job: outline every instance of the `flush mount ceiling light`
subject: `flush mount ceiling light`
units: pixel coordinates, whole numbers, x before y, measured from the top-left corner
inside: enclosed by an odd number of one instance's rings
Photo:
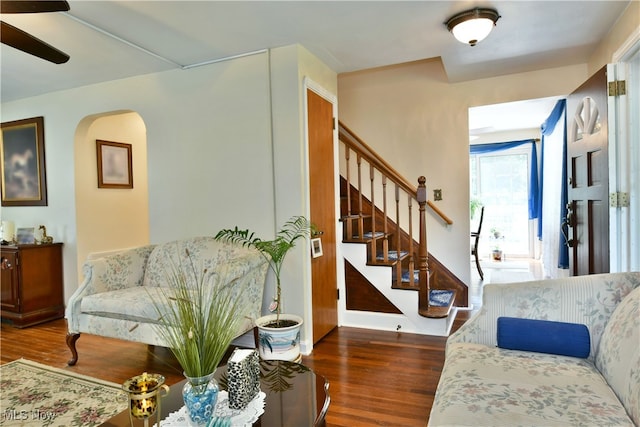
[[[500,16],[496,10],[485,8],[476,8],[458,14],[450,18],[446,23],[447,28],[454,36],[460,42],[474,46],[488,36],[495,25]]]

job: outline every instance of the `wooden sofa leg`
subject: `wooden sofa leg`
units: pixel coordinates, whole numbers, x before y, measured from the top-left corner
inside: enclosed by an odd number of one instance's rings
[[[79,333],[71,334],[73,333],[68,333],[66,337],[66,342],[72,354],[72,358],[67,362],[68,366],[72,366],[76,364],[78,359],[78,354],[76,348],[76,342],[80,336],[80,334]]]

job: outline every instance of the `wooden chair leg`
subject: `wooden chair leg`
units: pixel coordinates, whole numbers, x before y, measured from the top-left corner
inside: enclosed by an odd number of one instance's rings
[[[483,274],[483,272],[480,263],[478,253],[477,240],[476,243],[474,247],[474,253],[476,266],[481,279],[482,280],[484,279]]]
[[[72,354],[72,358],[67,362],[68,366],[72,366],[76,364],[78,359],[78,354],[76,348],[76,341],[79,339],[80,335],[79,333],[74,334],[70,333],[68,333],[66,337],[66,342]]]

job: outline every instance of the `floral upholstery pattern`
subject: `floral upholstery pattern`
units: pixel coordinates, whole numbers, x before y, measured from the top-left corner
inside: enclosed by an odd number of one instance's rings
[[[600,347],[596,361],[596,365],[608,383],[628,410],[635,424],[640,425],[640,288],[636,288],[632,293],[621,302],[612,315],[607,325],[600,343]]]
[[[162,301],[165,296],[171,296],[172,292],[170,288],[153,287],[146,287],[142,293],[140,287],[132,287],[85,296],[82,300],[81,305],[81,309],[82,313],[105,317],[133,320],[140,322],[155,322],[159,316],[153,303],[155,301]]]
[[[593,275],[522,283],[485,285],[483,292],[483,304],[478,313],[447,339],[445,364],[429,419],[429,426],[565,426],[569,425],[594,426],[632,426],[637,424],[640,368],[639,359],[639,323],[638,295],[640,291],[640,272]],[[587,359],[497,348],[497,319],[504,316],[585,324],[591,333],[591,351]]]
[[[253,320],[261,315],[263,291],[268,265],[259,252],[238,245],[216,241],[211,237],[197,237],[173,242],[130,249],[117,254],[87,261],[83,267],[85,280],[70,299],[65,313],[70,334],[87,333],[155,345],[166,346],[157,334],[153,326],[158,316],[151,301],[160,299],[167,295],[167,274],[172,265],[179,266],[187,248],[197,272],[205,270],[207,275],[215,276],[211,282],[218,286],[223,279],[227,283],[233,283],[233,292],[240,305],[248,307],[248,312],[241,329],[240,335],[253,327]]]
[[[172,268],[187,265],[189,256],[194,263],[194,268],[199,272],[205,270],[210,274],[215,274],[224,269],[238,268],[238,264],[250,267],[263,263],[262,256],[256,257],[259,253],[254,249],[244,247],[240,245],[216,241],[213,237],[203,236],[166,243],[155,248],[149,257],[144,274],[142,286],[154,286],[167,287],[167,274]]]
[[[71,297],[67,305],[65,316],[68,322],[69,333],[79,333],[79,316],[81,312],[81,300],[86,296],[134,286],[141,286],[147,261],[155,245],[148,245],[131,249],[106,257],[88,261],[83,265],[84,281]]]
[[[429,426],[587,426],[632,426],[631,421],[613,392],[589,360],[571,357],[503,349],[468,343],[459,343],[451,346],[431,414]]]
[[[472,342],[495,346],[497,341],[497,318],[501,316],[566,322],[586,325],[590,331],[591,349],[589,359],[593,361],[599,347],[600,339],[610,316],[622,299],[634,289],[640,286],[640,273],[616,273],[573,277],[551,280],[544,280],[513,284],[489,284],[483,287],[483,306],[475,316],[448,338],[447,345],[457,342]]]

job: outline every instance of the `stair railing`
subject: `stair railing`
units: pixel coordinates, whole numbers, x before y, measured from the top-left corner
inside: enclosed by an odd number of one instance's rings
[[[395,267],[394,288],[415,289],[419,291],[419,313],[428,317],[429,305],[429,288],[428,257],[426,233],[426,210],[427,206],[441,218],[443,222],[449,225],[453,223],[448,217],[427,199],[426,179],[420,176],[417,188],[401,175],[347,127],[339,121],[339,139],[342,143],[340,148],[344,161],[341,161],[341,172],[346,182],[341,218],[344,223],[344,241],[365,242],[369,243],[368,264],[389,265]],[[395,214],[395,220],[391,220],[388,208],[388,181],[392,182]],[[419,237],[414,239],[414,222],[413,207],[417,203],[419,210],[418,221]],[[363,212],[363,194],[368,194],[372,212]],[[368,180],[363,179],[363,171],[368,167]],[[390,243],[391,227],[393,227],[393,238]],[[418,242],[417,257],[414,240]],[[403,281],[403,271],[409,272]],[[354,166],[356,177],[352,177]],[[382,202],[375,202],[381,198]]]

